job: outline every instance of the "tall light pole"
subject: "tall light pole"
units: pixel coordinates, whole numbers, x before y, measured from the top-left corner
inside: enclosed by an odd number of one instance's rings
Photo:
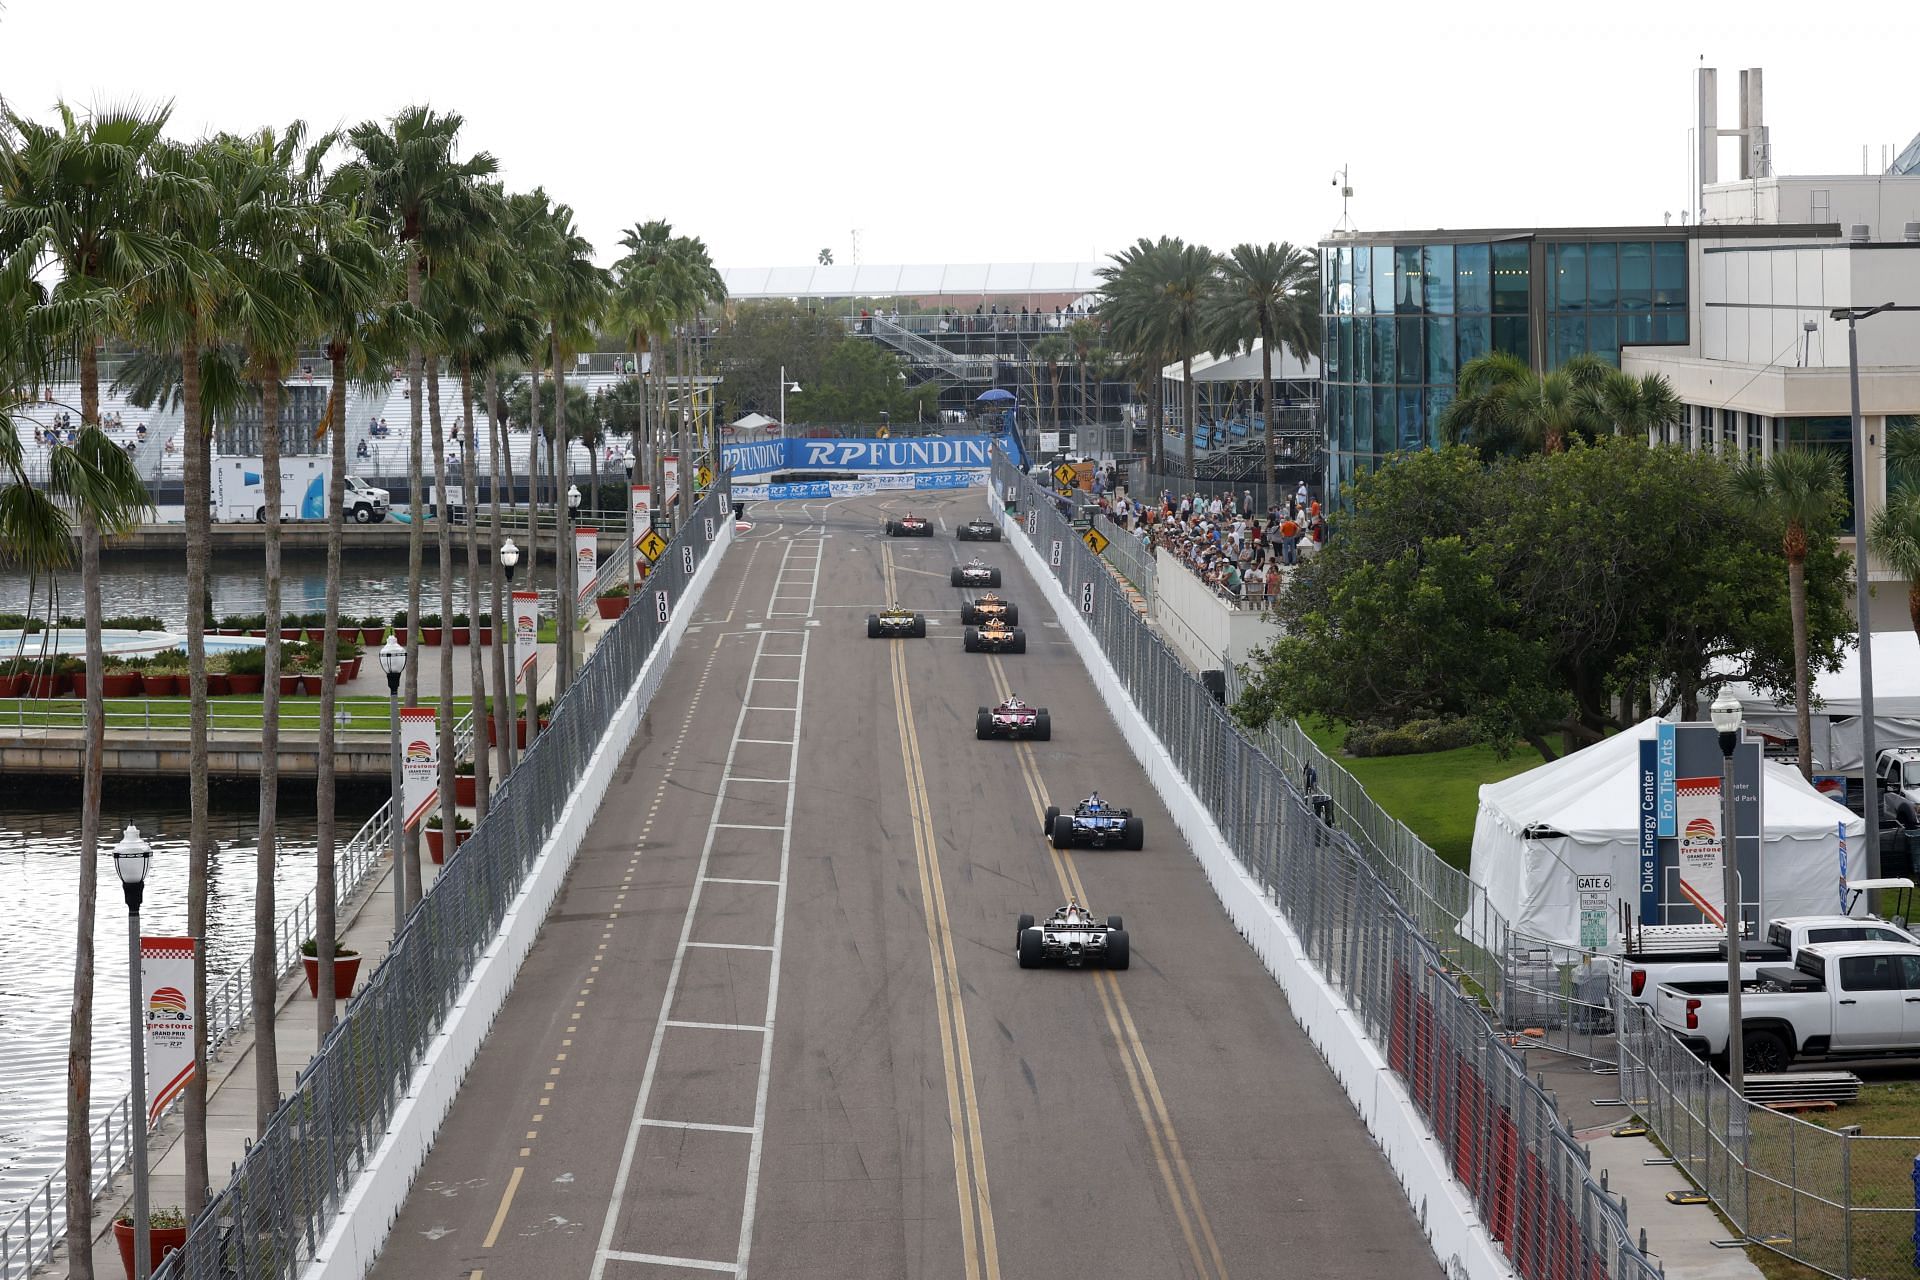
[[[502,613],[502,602],[496,600],[496,617],[507,620],[509,627],[500,634],[507,645],[507,687],[505,691],[507,731],[503,745],[509,765],[517,763],[516,736],[513,730],[518,721],[514,700],[518,690],[517,649],[517,622],[514,617],[511,587],[514,569],[519,562],[520,554],[516,544],[508,537],[499,546],[496,553],[503,570],[508,596]]]
[[[1867,552],[1868,548],[1865,471],[1865,441],[1860,397],[1856,323],[1894,307],[1892,302],[1870,308],[1833,310],[1830,317],[1847,321],[1851,407],[1851,428],[1856,604],[1860,656],[1863,801],[1862,811],[1866,829],[1868,878],[1881,875],[1880,818],[1876,784],[1877,753],[1875,740]],[[1810,752],[1810,743],[1799,745],[1802,754]]]
[[[627,583],[629,599],[633,597],[636,585],[635,518],[633,499],[632,481],[636,459],[630,443],[625,451],[622,459],[628,482],[627,499],[626,543],[625,554],[627,566]]]
[[[786,376],[784,366],[780,366],[780,424],[784,433],[786,422],[786,396],[789,391],[799,394],[802,390],[801,385],[796,382],[789,383]]]
[[[1722,845],[1728,978],[1728,1080],[1736,1094],[1744,1097],[1743,1026],[1741,1008],[1741,953],[1738,848],[1735,820],[1733,763],[1743,717],[1742,704],[1724,691],[1712,704],[1710,713],[1723,755],[1722,802]]]
[[[535,694],[537,687],[537,606],[535,627],[536,643],[528,661],[527,674],[528,699],[525,723],[525,743],[530,746],[537,732],[537,712]],[[511,586],[514,570],[520,559],[520,551],[509,538],[502,545],[499,553],[509,590],[509,597],[511,603]],[[517,687],[517,674],[509,680],[509,703]],[[515,620],[517,646],[517,616]]]
[[[129,825],[112,851],[128,910],[131,1073],[132,1077],[129,1120],[133,1174],[134,1280],[147,1280],[151,1272],[151,1249],[147,1155],[147,1108],[144,1051],[144,1020],[140,936],[140,912],[152,850],[135,826]]]
[[[406,911],[405,879],[403,858],[404,796],[403,764],[399,709],[399,698],[401,679],[407,664],[407,650],[395,636],[390,635],[378,655],[380,665],[387,678],[390,698],[390,846],[393,862],[393,928],[396,939],[404,922]]]

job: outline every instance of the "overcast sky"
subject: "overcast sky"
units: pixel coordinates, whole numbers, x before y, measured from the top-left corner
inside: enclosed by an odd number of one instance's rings
[[[1920,132],[1920,97],[1911,92],[1914,9],[1907,3],[1693,5],[1682,0],[1582,3],[1389,4],[937,2],[740,3],[388,3],[264,4],[257,0],[0,0],[1,91],[17,110],[44,116],[61,97],[78,105],[172,99],[178,136],[304,118],[321,127],[387,116],[411,101],[464,113],[466,147],[493,152],[510,187],[541,186],[569,204],[606,261],[623,226],[658,216],[705,238],[720,266],[802,265],[829,247],[837,260],[875,263],[1094,260],[1144,235],[1174,234],[1221,248],[1243,240],[1314,242],[1341,218],[1333,172],[1350,166],[1353,222],[1365,229],[1660,222],[1687,205],[1693,68],[1720,67],[1722,124],[1736,123],[1738,69],[1761,65],[1779,173],[1853,173]],[[1726,141],[1722,173],[1736,173],[1734,142]]]

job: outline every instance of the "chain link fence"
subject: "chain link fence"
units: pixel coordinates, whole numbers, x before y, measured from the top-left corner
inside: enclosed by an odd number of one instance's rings
[[[1476,974],[1497,976],[1499,967],[1464,947],[1454,956],[1430,940],[1429,928],[1444,921],[1440,935],[1458,937],[1479,925],[1447,912],[1466,903],[1452,882],[1431,872],[1404,847],[1405,865],[1370,849],[1370,839],[1411,840],[1379,825],[1363,839],[1353,834],[1353,817],[1367,811],[1358,788],[1329,814],[1291,782],[1285,759],[1248,736],[1138,614],[1125,593],[1037,486],[999,457],[993,470],[996,492],[1015,501],[1023,531],[1087,621],[1130,697],[1225,836],[1239,863],[1258,881],[1397,1073],[1492,1235],[1527,1280],[1647,1280],[1661,1272],[1631,1238],[1622,1205],[1592,1177],[1586,1158],[1546,1091],[1528,1077],[1524,1059],[1480,1002]]]
[[[429,893],[407,918],[394,946],[297,1079],[297,1083],[220,1191],[193,1225],[184,1247],[155,1272],[156,1280],[294,1279],[313,1256],[352,1182],[374,1154],[415,1070],[493,936],[617,710],[641,678],[641,669],[729,513],[730,493],[724,477],[692,511],[632,606],[606,635],[554,708],[552,718],[494,794],[488,815],[445,866]],[[656,667],[642,696],[650,696],[665,671]]]

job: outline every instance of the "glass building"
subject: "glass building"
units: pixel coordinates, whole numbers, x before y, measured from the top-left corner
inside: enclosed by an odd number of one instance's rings
[[[1436,418],[1454,394],[1460,367],[1487,350],[1507,351],[1546,371],[1578,353],[1591,352],[1618,366],[1623,345],[1685,345],[1689,338],[1689,227],[1561,231],[1351,234],[1322,242],[1324,414],[1328,439],[1328,485],[1331,493],[1397,451],[1438,445]]]

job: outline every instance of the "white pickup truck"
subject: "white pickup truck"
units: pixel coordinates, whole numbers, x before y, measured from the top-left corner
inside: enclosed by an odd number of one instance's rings
[[[1920,1053],[1920,945],[1856,941],[1811,945],[1801,949],[1792,968],[1763,966],[1753,981],[1742,981],[1742,1042],[1745,1068],[1752,1073],[1782,1072],[1798,1057],[1910,1056]],[[1655,1016],[1697,1054],[1717,1063],[1725,1059],[1728,1041],[1727,981],[1667,982],[1657,989]]]
[[[1776,918],[1769,922],[1763,941],[1743,940],[1741,977],[1751,981],[1762,966],[1790,965],[1805,945],[1850,941],[1874,941],[1920,945],[1920,938],[1904,929],[1871,916],[1823,915]],[[1629,939],[1643,943],[1623,956],[1623,978],[1629,998],[1653,1011],[1656,991],[1661,984],[1720,980],[1724,986],[1727,970],[1725,940],[1707,946],[1656,947],[1660,936],[1652,927]],[[1858,890],[1912,887],[1910,880],[1899,878],[1880,881],[1865,881],[1851,887]]]

